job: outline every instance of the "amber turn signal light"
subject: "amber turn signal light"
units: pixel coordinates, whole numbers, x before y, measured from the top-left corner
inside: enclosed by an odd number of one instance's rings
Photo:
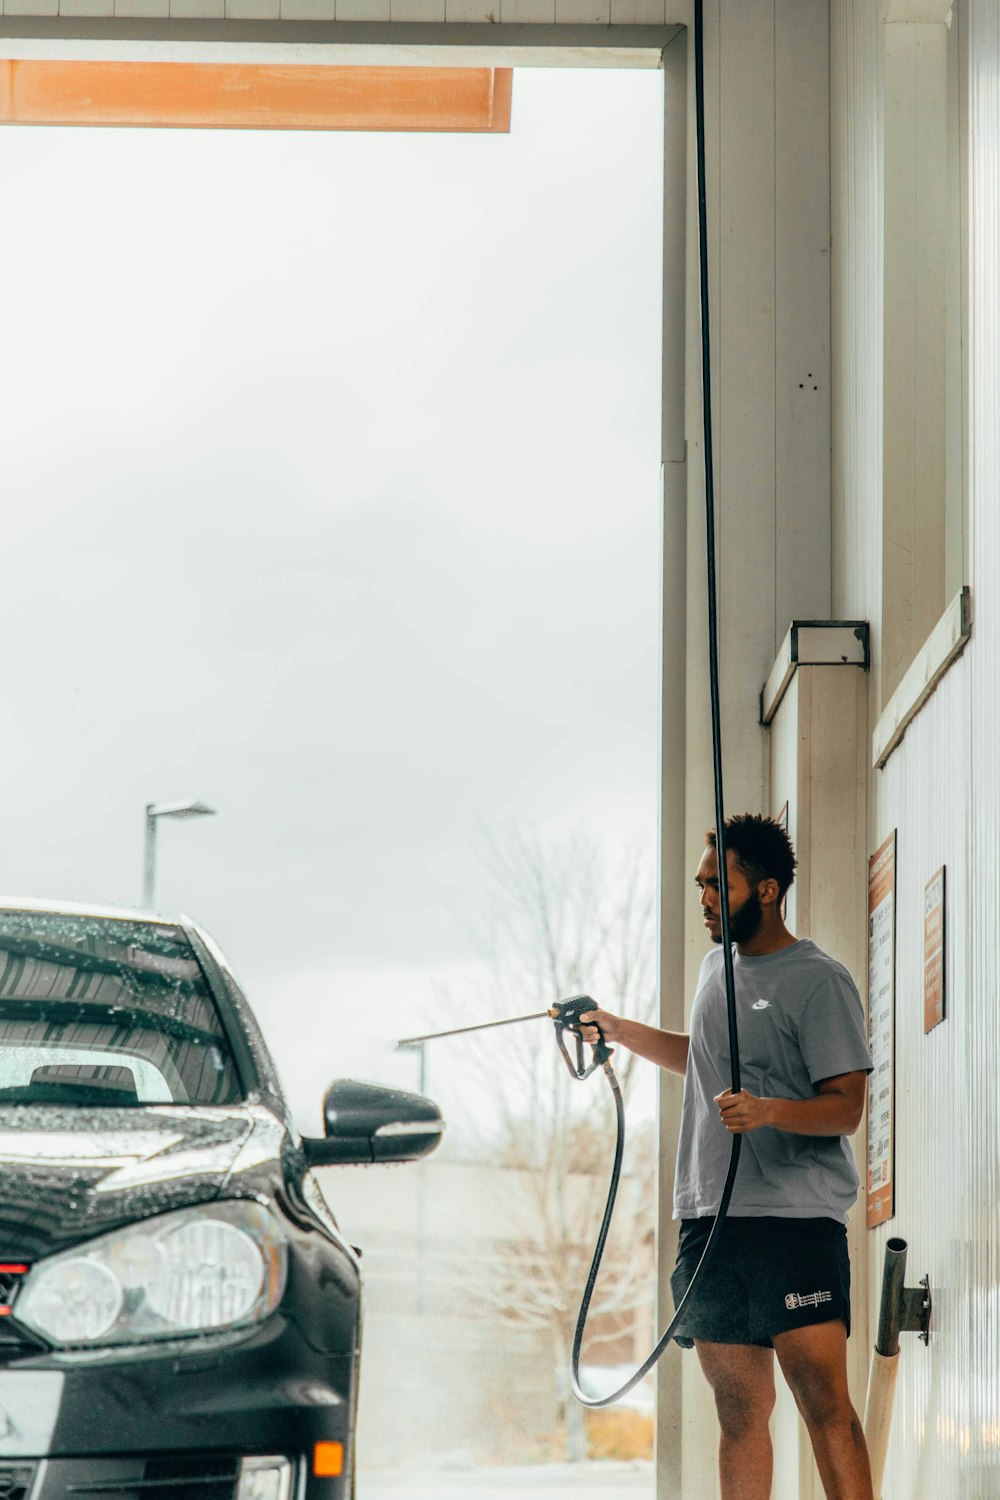
[[[341,1475],[343,1470],[343,1443],[335,1441],[322,1441],[316,1443],[314,1449],[314,1475],[318,1477],[335,1477]]]

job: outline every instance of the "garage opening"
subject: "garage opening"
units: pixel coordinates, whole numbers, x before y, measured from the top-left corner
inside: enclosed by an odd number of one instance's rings
[[[611,1132],[600,1093],[569,1096],[548,1030],[416,1057],[393,1052],[396,1036],[550,1003],[556,990],[600,989],[609,1006],[652,1011],[656,995],[655,846],[658,796],[663,84],[656,71],[532,69],[479,85],[479,134],[328,131],[138,130],[126,112],[156,101],[117,98],[119,130],[6,131],[6,285],[19,287],[5,330],[6,618],[25,643],[7,662],[7,701],[28,705],[6,735],[7,887],[37,894],[136,903],[140,887],[140,813],[149,800],[196,793],[217,816],[160,833],[159,904],[204,921],[239,968],[305,1131],[318,1132],[322,1092],[334,1076],[367,1077],[432,1094],[450,1119],[447,1146],[406,1173],[324,1169],[321,1186],[346,1234],[363,1249],[368,1286],[359,1495],[397,1500],[418,1486],[484,1497],[520,1481],[560,1497],[594,1464],[606,1497],[653,1495],[652,1398],[586,1420],[569,1396],[563,1347],[590,1250],[591,1202],[610,1162]],[[654,1104],[637,1077],[632,1098],[634,1152],[613,1275],[588,1365],[597,1381],[649,1345],[653,1319]],[[21,65],[2,95],[11,122],[45,119],[44,89]]]

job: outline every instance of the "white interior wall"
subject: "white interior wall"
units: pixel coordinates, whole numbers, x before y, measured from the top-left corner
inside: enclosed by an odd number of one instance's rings
[[[896,1214],[868,1236],[871,1311],[874,1315],[886,1238],[895,1234],[909,1241],[908,1285],[929,1273],[935,1303],[930,1347],[905,1334],[894,1425],[884,1489],[886,1500],[956,1500],[1000,1494],[1000,1289],[1000,1121],[993,1082],[1000,1059],[996,930],[1000,898],[1000,809],[996,773],[1000,630],[996,582],[1000,456],[997,437],[997,372],[1000,359],[1000,7],[995,0],[960,0],[955,13],[968,61],[968,132],[965,367],[967,451],[965,461],[975,622],[972,641],[914,721],[882,772],[869,772],[868,852],[897,828],[896,1049]],[[880,697],[882,398],[882,219],[883,35],[878,0],[832,0],[834,306],[834,611],[873,623],[873,662],[868,723],[874,724]],[[922,1029],[923,887],[942,863],[948,868],[948,1019],[927,1036]]]

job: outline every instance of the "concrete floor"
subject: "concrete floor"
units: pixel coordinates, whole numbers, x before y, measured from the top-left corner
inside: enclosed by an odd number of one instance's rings
[[[510,1500],[515,1489],[548,1500],[577,1500],[581,1493],[602,1500],[655,1500],[655,1478],[652,1463],[635,1464],[591,1462],[579,1465],[555,1464],[529,1467],[468,1469],[464,1471],[435,1470],[360,1475],[358,1486],[358,1500],[429,1500],[438,1494],[445,1500]]]

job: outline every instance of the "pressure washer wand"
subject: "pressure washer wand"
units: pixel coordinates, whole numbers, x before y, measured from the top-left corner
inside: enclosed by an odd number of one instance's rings
[[[571,1076],[578,1080],[586,1079],[596,1068],[605,1064],[612,1054],[598,1028],[599,1039],[594,1048],[593,1059],[589,1067],[585,1065],[584,1043],[580,1029],[580,1016],[598,1008],[596,1003],[590,996],[582,995],[568,998],[545,1010],[521,1016],[467,1026],[400,1040],[397,1044],[398,1048],[417,1046],[427,1041],[540,1019],[553,1019],[557,1043]],[[576,1042],[576,1058],[574,1064],[565,1045],[564,1034],[568,1031],[574,1035]]]
[[[399,1040],[397,1044],[398,1048],[415,1046],[428,1041],[504,1026],[540,1019],[555,1017],[557,1013],[555,1007],[538,1012],[506,1019],[477,1024]]]

